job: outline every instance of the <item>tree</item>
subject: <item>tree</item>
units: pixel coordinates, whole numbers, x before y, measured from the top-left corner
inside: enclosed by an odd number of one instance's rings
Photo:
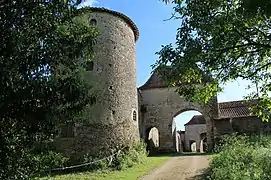
[[[84,80],[83,76],[85,63],[78,60],[84,54],[83,58],[87,60],[92,58],[92,48],[95,42],[95,38],[97,34],[96,30],[84,24],[72,21],[76,8],[80,1],[65,0],[61,1],[57,0],[43,1],[22,1],[4,0],[0,2],[0,17],[1,21],[0,28],[0,119],[0,179],[27,179],[34,170],[39,170],[36,163],[37,157],[40,157],[34,149],[34,143],[48,141],[55,136],[58,124],[67,122],[80,113],[86,105],[93,103],[94,98],[88,91],[90,87]]]
[[[237,0],[208,0],[204,1],[198,0],[178,0],[172,2],[176,4],[172,18],[181,21],[181,27],[177,29],[176,41],[174,45],[170,44],[165,46],[158,52],[159,60],[154,64],[154,68],[170,67],[172,72],[163,75],[169,84],[178,87],[178,92],[187,98],[205,103],[212,97],[224,89],[220,86],[230,81],[239,78],[249,80],[257,84],[259,93],[254,92],[247,97],[255,99],[260,99],[260,103],[253,109],[254,113],[260,116],[265,120],[270,119],[271,102],[270,98],[271,82],[271,74],[270,70],[271,66],[271,61],[270,57],[271,53],[271,17],[270,8],[271,2],[266,0],[259,1]],[[210,77],[211,81],[203,81],[206,76]]]

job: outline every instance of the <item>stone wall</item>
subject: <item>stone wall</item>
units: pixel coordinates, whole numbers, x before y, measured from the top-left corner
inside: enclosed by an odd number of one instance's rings
[[[190,150],[190,142],[191,140],[196,142],[196,148],[199,152],[200,148],[201,140],[201,135],[202,133],[206,133],[207,129],[206,128],[206,124],[194,124],[192,125],[186,125],[185,128],[185,150],[188,151]]]
[[[153,127],[154,128],[151,128],[148,134],[148,140],[147,142],[148,148],[152,149],[153,148],[158,148],[159,146],[159,132],[157,128]]]
[[[142,105],[142,97],[141,92],[138,88],[137,90],[138,104],[138,124],[140,137],[141,137],[143,141],[145,140],[144,137],[145,136],[144,121],[143,122],[144,118],[144,107]]]
[[[186,101],[185,99],[179,96],[176,92],[176,88],[154,88],[150,89],[145,89],[141,91],[142,99],[142,105],[146,106],[146,111],[144,114],[144,119],[142,120],[143,126],[145,130],[151,127],[156,127],[159,131],[159,151],[164,152],[176,152],[176,134],[174,133],[175,129],[173,121],[174,117],[183,112],[189,110],[196,110],[200,112],[204,115],[206,122],[207,126],[212,126],[212,123],[210,122],[214,115],[209,115],[211,111],[209,106],[203,107],[199,104]],[[204,112],[207,112],[210,117],[206,117]],[[207,131],[207,137],[212,133]],[[206,128],[210,130],[213,127]],[[144,140],[147,137],[143,136]]]
[[[264,129],[268,130],[268,128],[265,128],[263,120],[262,122],[258,117],[252,116],[248,117],[244,117],[232,118],[231,121],[232,126],[233,130],[233,131],[238,132],[257,132],[263,131]]]
[[[95,94],[97,99],[96,104],[87,108],[85,112],[84,123],[76,124],[73,142],[67,141],[63,144],[69,144],[66,151],[85,153],[89,152],[94,154],[100,151],[110,151],[110,149],[117,148],[129,142],[139,140],[138,115],[138,104],[136,82],[136,61],[135,38],[135,31],[127,21],[120,13],[98,9],[92,11],[85,12],[78,15],[75,20],[80,21],[85,24],[89,24],[96,27],[99,31],[100,35],[98,36],[97,43],[94,50],[95,54],[95,58],[93,61],[93,68],[88,71],[85,76],[87,80],[92,86],[90,93]]]
[[[220,136],[224,134],[227,134],[233,132],[232,126],[230,122],[230,119],[229,118],[225,118],[223,119],[216,119],[214,122],[214,135],[215,137]]]
[[[246,133],[252,133],[267,132],[271,132],[271,122],[264,122],[259,118],[255,116],[250,116],[246,117],[239,117],[229,118],[217,119],[214,121],[215,137],[220,137],[221,135],[228,134],[233,132]]]

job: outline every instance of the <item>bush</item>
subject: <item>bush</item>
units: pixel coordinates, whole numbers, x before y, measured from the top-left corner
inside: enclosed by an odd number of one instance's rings
[[[117,157],[113,162],[111,166],[113,168],[115,168],[119,170],[134,166],[135,164],[142,163],[146,160],[148,154],[146,150],[146,145],[144,142],[140,141],[130,144],[129,144],[125,147],[123,149],[118,155]]]
[[[85,163],[99,161],[97,162],[77,169],[73,169],[73,171],[86,171],[103,170],[107,169],[120,170],[134,166],[136,164],[143,163],[146,159],[148,154],[146,150],[146,145],[143,141],[139,141],[137,142],[129,143],[118,149],[113,150],[112,149],[110,154],[109,155],[110,150],[105,151],[98,154],[93,154],[89,153],[85,154],[84,158],[82,163]],[[106,158],[106,157],[110,157],[111,158]],[[98,160],[104,159],[101,161]],[[114,154],[114,156],[110,155]]]
[[[61,155],[61,154],[51,151],[44,152],[40,153],[37,153],[33,150],[22,150],[21,155],[20,157],[16,157],[16,162],[18,163],[13,162],[13,166],[8,166],[7,165],[5,169],[0,169],[0,179],[28,179],[31,177],[33,177],[41,174],[50,172],[51,169],[55,168],[62,167],[64,164],[68,159]],[[14,159],[9,159],[12,160]]]
[[[229,135],[225,136],[215,148],[215,151],[220,153],[212,159],[210,168],[211,168],[209,179],[214,180],[232,180],[230,179],[239,180],[243,180],[247,179],[260,180],[271,179],[271,160],[270,162],[271,154],[271,136],[263,135],[255,135],[251,136],[242,135]]]

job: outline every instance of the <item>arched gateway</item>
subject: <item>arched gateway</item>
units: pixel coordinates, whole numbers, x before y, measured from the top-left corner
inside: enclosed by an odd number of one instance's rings
[[[154,72],[144,85],[138,88],[139,107],[141,107],[139,123],[140,131],[141,138],[146,139],[146,130],[152,127],[156,127],[159,132],[159,152],[176,152],[178,149],[176,141],[176,125],[172,118],[176,117],[179,114],[185,111],[190,110],[195,110],[200,112],[204,117],[206,121],[206,129],[208,149],[211,149],[213,145],[213,141],[214,137],[213,132],[213,119],[218,116],[218,110],[217,97],[213,98],[208,104],[204,105],[197,103],[187,101],[183,98],[176,92],[176,88],[172,87],[168,87],[166,83],[162,79],[158,72],[154,71]]]

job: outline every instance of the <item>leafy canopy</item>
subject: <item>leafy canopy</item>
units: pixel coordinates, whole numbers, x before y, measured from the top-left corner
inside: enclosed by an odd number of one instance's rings
[[[270,57],[271,53],[271,31],[270,12],[271,2],[266,0],[257,1],[241,0],[179,0],[171,1],[176,4],[172,18],[181,21],[181,26],[177,30],[175,45],[171,44],[164,46],[158,53],[159,59],[153,67],[162,69],[167,66],[171,67],[171,73],[164,74],[164,76],[171,86],[177,86],[180,94],[190,99],[205,103],[218,92],[223,90],[221,86],[229,81],[239,78],[248,80],[257,85],[258,91],[248,95],[251,98],[261,99],[261,103],[254,109],[258,115],[267,120],[270,114],[271,102],[269,97],[271,88],[271,61]],[[207,75],[209,80],[205,81]]]
[[[94,29],[84,24],[72,21],[77,5],[81,2],[73,0],[25,1],[3,0],[0,3],[0,17],[1,21],[0,28],[0,133],[0,179],[25,179],[36,170],[35,163],[37,159],[33,150],[35,142],[47,142],[55,136],[58,124],[67,122],[80,113],[85,106],[93,102],[93,97],[89,92],[89,88],[83,77],[84,69],[84,63],[77,60],[83,55],[86,60],[92,58],[92,48],[94,44],[97,33]]]

